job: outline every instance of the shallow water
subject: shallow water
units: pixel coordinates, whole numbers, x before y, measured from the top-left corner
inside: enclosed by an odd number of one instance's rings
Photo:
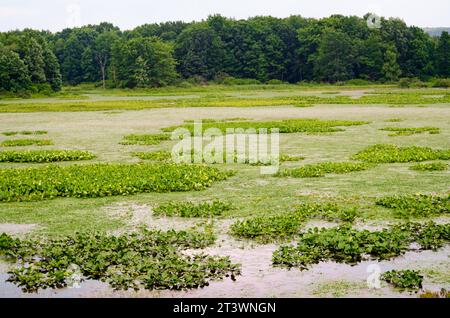
[[[417,297],[416,293],[400,292],[382,282],[380,289],[372,289],[368,287],[366,282],[370,274],[367,270],[369,265],[378,265],[381,272],[393,269],[405,269],[432,270],[443,273],[444,279],[430,279],[425,276],[424,283],[424,289],[437,291],[443,288],[450,289],[449,279],[450,271],[450,245],[445,247],[436,252],[430,251],[417,252],[413,251],[407,253],[390,261],[365,261],[353,266],[331,262],[324,262],[311,266],[309,270],[303,271],[272,266],[271,257],[277,246],[273,244],[263,245],[255,245],[250,243],[235,240],[223,235],[219,239],[215,246],[201,250],[201,252],[217,255],[230,256],[231,260],[242,265],[242,275],[236,277],[236,282],[228,278],[221,281],[213,281],[207,287],[185,291],[150,291],[142,290],[138,292],[130,291],[114,291],[105,283],[94,281],[86,281],[80,284],[79,288],[66,288],[58,290],[43,290],[33,294],[23,293],[17,286],[4,281],[8,278],[6,263],[0,264],[0,297],[141,297],[217,297],[221,298],[242,297],[332,297],[334,292],[339,292],[340,297]],[[331,291],[334,285],[339,286],[343,285],[342,290]],[[189,254],[200,252],[199,250],[187,250]]]
[[[67,298],[90,297],[216,297],[220,298],[241,297],[393,297],[417,297],[416,293],[400,292],[382,282],[379,289],[368,288],[367,281],[372,272],[368,272],[369,266],[377,265],[376,269],[382,272],[394,269],[415,269],[425,272],[424,290],[438,291],[442,288],[450,290],[450,244],[437,251],[411,251],[389,261],[364,261],[354,266],[332,262],[321,262],[303,271],[272,266],[272,254],[280,244],[259,244],[246,240],[237,240],[228,234],[229,226],[238,219],[215,219],[213,225],[219,237],[213,246],[200,250],[191,249],[182,252],[189,255],[202,252],[212,255],[229,256],[232,262],[241,264],[241,273],[234,282],[229,278],[211,282],[207,287],[185,291],[115,291],[106,283],[95,281],[84,281],[76,288],[66,288],[58,290],[42,290],[37,293],[23,293],[20,288],[11,283],[6,282],[8,267],[13,265],[0,262],[0,297],[58,297]],[[129,219],[128,224],[123,230],[130,231],[142,224],[149,228],[165,230],[171,229],[184,230],[205,224],[208,219],[190,219],[175,217],[158,217],[152,216],[152,206],[126,202],[104,207],[112,217],[125,217]],[[379,230],[388,226],[388,222],[375,223],[359,222],[354,227],[360,229]],[[310,220],[304,227],[332,227],[338,224],[319,220]],[[425,274],[431,271],[436,274],[434,278]],[[449,221],[447,217],[439,222]]]

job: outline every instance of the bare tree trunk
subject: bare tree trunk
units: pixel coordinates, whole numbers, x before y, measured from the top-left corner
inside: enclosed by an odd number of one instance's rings
[[[102,57],[99,55],[97,55],[97,60],[101,70],[102,79],[102,83],[103,89],[106,89],[106,67],[108,60],[108,59],[106,56],[103,60]]]
[[[105,68],[103,64],[101,67],[102,77],[103,89],[106,89],[106,81]]]

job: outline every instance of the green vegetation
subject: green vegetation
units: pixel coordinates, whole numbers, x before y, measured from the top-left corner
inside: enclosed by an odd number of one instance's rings
[[[352,159],[359,160],[371,163],[394,163],[417,162],[432,160],[450,160],[450,149],[442,150],[438,150],[427,147],[412,146],[408,147],[400,147],[395,145],[383,144],[378,144],[376,145],[370,146],[353,156]]]
[[[247,121],[250,119],[239,117],[234,117],[234,118],[216,119],[205,118],[200,120],[203,123],[218,123],[224,122],[243,121]],[[185,120],[184,123],[189,124],[191,124],[195,122],[197,120]]]
[[[154,151],[152,152],[137,152],[133,153],[133,156],[137,157],[143,160],[155,161],[160,162],[166,162],[171,160],[172,156],[171,152],[167,151]]]
[[[0,162],[11,162],[34,163],[44,163],[66,161],[72,161],[89,160],[95,158],[95,155],[91,153],[86,151],[72,150],[24,150],[22,151],[4,151],[0,152]]]
[[[168,202],[160,205],[154,208],[153,211],[154,214],[160,216],[168,216],[191,217],[206,217],[221,216],[223,212],[228,211],[232,208],[231,204],[227,202],[223,202],[219,200],[215,200],[211,202],[202,202],[198,203],[190,202]]]
[[[155,231],[141,229],[139,232],[114,236],[101,233],[79,233],[69,236],[51,240],[23,240],[15,239],[5,234],[0,235],[0,254],[18,262],[18,266],[9,271],[10,276],[7,280],[21,287],[26,292],[36,292],[40,289],[51,288],[62,288],[70,285],[71,275],[80,275],[82,280],[89,279],[101,280],[108,283],[115,289],[173,289],[180,290],[207,286],[209,280],[220,279],[230,276],[234,280],[235,276],[240,274],[239,265],[232,264],[228,257],[211,256],[200,254],[189,256],[182,254],[182,250],[189,248],[203,248],[213,243],[215,239],[211,233],[189,232],[184,231],[178,232],[172,230],[167,232]]]
[[[177,76],[175,69],[176,62],[172,55],[172,45],[169,44],[156,37],[138,37],[133,39],[120,41],[117,39],[115,45],[112,46],[110,54],[113,55],[113,62],[116,73],[116,86],[121,87],[156,87],[165,86],[173,83]],[[114,42],[105,42],[111,46]],[[115,35],[116,39],[119,36]]]
[[[0,147],[18,147],[35,145],[36,146],[42,146],[53,145],[53,142],[50,140],[30,139],[15,139],[11,140],[5,140],[0,143]]]
[[[284,154],[280,154],[279,161],[282,162],[287,162],[300,161],[305,159],[306,158],[302,156],[292,155]]]
[[[293,16],[283,19],[261,16],[247,19],[236,20],[214,15],[201,22],[169,22],[139,26],[132,30],[123,31],[109,23],[72,28],[54,34],[31,30],[15,31],[0,33],[0,90],[8,93],[29,96],[36,93],[47,95],[60,90],[62,80],[71,85],[83,83],[101,83],[102,87],[134,88],[139,87],[157,87],[174,84],[184,87],[211,82],[227,85],[254,85],[265,83],[275,86],[283,86],[285,82],[294,83],[305,81],[367,85],[370,81],[397,82],[401,76],[410,78],[401,82],[402,87],[428,85],[420,81],[438,76],[432,84],[444,88],[445,78],[449,77],[450,36],[444,31],[439,38],[433,38],[420,28],[406,25],[402,20],[382,18],[380,28],[367,29],[367,16],[363,17],[335,15],[320,19],[315,19]]]
[[[366,170],[372,167],[373,165],[364,163],[344,162],[325,162],[321,163],[313,164],[308,164],[297,168],[287,169],[281,171],[276,175],[281,176],[287,176],[297,178],[305,178],[322,177],[328,174],[344,174],[353,172]]]
[[[142,135],[135,134],[131,134],[133,135],[128,135],[124,137],[124,140],[120,142],[120,144],[125,145],[157,145],[164,141],[170,140],[170,135],[168,134],[140,134]]]
[[[21,134],[22,135],[43,135],[48,133],[47,131],[39,130],[37,131],[12,131],[2,132],[3,135],[8,136],[13,136]]]
[[[408,136],[416,134],[419,134],[427,132],[431,134],[438,134],[440,133],[440,129],[435,127],[420,127],[416,128],[404,127],[386,127],[379,130],[394,132],[393,133],[388,135],[389,136]]]
[[[59,63],[55,54],[52,50],[52,46],[46,40],[44,34],[31,30],[20,32],[16,32],[0,33],[0,91],[25,94],[24,93],[38,92],[47,95],[57,91],[61,90],[62,82]]]
[[[360,121],[330,120],[306,119],[290,119],[280,121],[258,122],[247,121],[241,122],[238,121],[234,122],[230,122],[206,123],[202,125],[203,132],[204,131],[210,128],[215,128],[220,129],[223,133],[227,133],[227,129],[241,129],[245,130],[254,129],[257,134],[259,129],[279,129],[279,133],[327,133],[345,131],[339,126],[354,126],[368,124],[368,122]],[[186,125],[176,126],[165,128],[162,130],[166,132],[171,132],[179,128],[187,128],[192,134],[194,131],[194,127],[191,123]]]
[[[313,291],[313,295],[319,297],[327,297],[331,296],[337,298],[343,297],[347,295],[352,292],[357,292],[367,288],[367,284],[364,282],[353,282],[341,280],[337,281],[332,281],[328,283],[322,283]]]
[[[225,180],[231,172],[221,172],[214,168],[206,166],[168,164],[93,164],[91,165],[78,165],[62,167],[56,166],[51,166],[39,168],[11,169],[0,169],[0,202],[45,200],[60,197],[77,197],[82,198],[127,195],[145,192],[165,192],[202,190],[212,185],[214,181]]]
[[[257,217],[235,222],[231,227],[231,233],[236,237],[253,239],[264,242],[276,240],[281,240],[293,237],[299,233],[306,220],[311,219],[324,219],[328,221],[353,222],[357,215],[357,211],[352,208],[344,208],[332,203],[326,204],[303,204],[297,207],[294,211],[277,214],[278,215]]]
[[[448,164],[441,162],[435,162],[431,163],[426,163],[414,165],[409,168],[410,170],[423,171],[444,171],[448,169]]]
[[[392,226],[391,228],[380,231],[371,232],[367,230],[360,231],[352,229],[349,225],[326,229],[321,229],[315,228],[301,234],[298,242],[296,246],[286,245],[280,247],[273,253],[273,261],[274,265],[281,265],[287,267],[296,267],[303,270],[308,268],[310,265],[329,260],[341,263],[355,264],[362,261],[364,255],[369,255],[374,259],[382,260],[392,258],[400,255],[407,251],[410,244],[414,242],[420,244],[421,250],[437,249],[450,240],[450,224],[438,225],[432,222],[426,224],[414,223],[409,223]]]
[[[137,157],[143,160],[146,160],[158,162],[172,162],[172,153],[168,151],[153,151],[151,152],[134,152],[133,156]],[[246,157],[244,161],[239,163],[254,165],[252,166],[261,166],[274,164],[277,162],[275,157],[260,158],[255,162],[250,163],[250,158]],[[291,161],[289,162],[304,160],[304,157],[300,156],[289,155],[281,154],[278,159],[278,162],[282,162]],[[228,153],[224,152],[222,162],[219,160],[213,160],[213,162],[207,162],[212,164],[221,163],[227,163],[227,154]],[[238,163],[238,155],[236,151],[233,156],[233,161],[229,163]],[[192,150],[190,156],[190,162],[194,162],[194,159],[196,154],[194,150]],[[206,163],[205,158],[202,153],[203,163]],[[179,155],[184,155],[181,151]]]
[[[400,122],[403,120],[399,118],[393,118],[385,120],[385,122]]]
[[[379,198],[376,202],[376,204],[394,210],[394,215],[400,218],[419,217],[430,217],[450,213],[450,195],[444,196],[418,194],[412,195],[398,195]]]
[[[414,290],[418,290],[422,288],[423,277],[419,271],[411,270],[393,270],[385,272],[381,275],[381,279],[389,283],[398,288],[403,289]]]
[[[267,242],[275,240],[282,240],[295,235],[299,233],[304,220],[301,216],[295,213],[287,213],[273,216],[260,216],[236,222],[231,226],[231,234],[241,238],[254,239],[261,242]]]
[[[398,105],[402,106],[438,104],[450,103],[450,94],[446,93],[431,99],[427,93],[412,91],[404,92],[400,91],[365,94],[358,98],[352,98],[348,96],[327,96],[301,95],[293,96],[287,92],[287,96],[275,96],[267,97],[263,96],[235,97],[224,93],[232,88],[227,88],[222,85],[214,85],[203,89],[201,96],[190,96],[182,98],[174,98],[170,96],[147,100],[131,99],[126,99],[115,100],[113,96],[117,94],[115,90],[106,90],[101,94],[112,95],[104,100],[94,100],[64,101],[40,102],[0,103],[0,112],[55,112],[129,110],[140,110],[152,108],[174,108],[197,107],[245,107],[284,106],[309,107],[315,105]],[[235,127],[236,121],[205,122],[208,126],[227,126]],[[303,87],[296,85],[287,85],[285,90],[293,90]],[[190,90],[186,89],[186,93],[198,94],[196,87]],[[263,91],[268,89],[272,86],[264,86],[255,89]],[[158,90],[148,91],[149,95],[158,95]],[[141,96],[140,92],[128,93],[132,96]],[[234,87],[234,92],[239,93],[239,87]],[[192,126],[191,121],[183,126]],[[167,89],[167,95],[173,92]],[[175,90],[175,95],[179,94]]]

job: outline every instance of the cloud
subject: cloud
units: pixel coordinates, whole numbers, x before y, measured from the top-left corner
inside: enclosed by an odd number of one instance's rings
[[[0,0],[0,31],[5,31],[17,28],[21,29],[26,28],[49,29],[57,32],[68,25],[95,24],[104,21],[110,22],[124,29],[130,29],[145,23],[182,20],[187,21],[206,19],[208,15],[218,13],[228,17],[241,18],[258,15],[272,15],[278,17],[283,17],[299,14],[305,17],[325,17],[333,14],[356,15],[361,16],[369,12],[388,17],[399,17],[405,20],[408,25],[429,26],[448,26],[450,19],[450,0],[430,0],[426,1],[414,0],[373,0],[369,1],[351,0],[318,0],[314,1],[306,0],[168,0],[161,1],[135,0],[118,1],[95,0]],[[71,11],[67,9],[74,5],[79,6],[80,10],[77,16]]]
[[[9,6],[4,6],[0,5],[0,17],[3,18],[14,18],[35,17],[42,13],[41,12],[41,11],[21,7]]]

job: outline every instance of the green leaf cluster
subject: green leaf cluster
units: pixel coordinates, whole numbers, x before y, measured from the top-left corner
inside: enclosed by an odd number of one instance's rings
[[[171,230],[166,232],[141,229],[136,232],[114,236],[101,233],[78,233],[74,235],[50,240],[25,240],[15,239],[5,234],[0,235],[0,254],[5,256],[17,262],[17,266],[9,270],[9,281],[21,287],[26,292],[36,292],[40,289],[51,288],[61,288],[69,286],[73,274],[81,275],[82,280],[98,280],[109,283],[114,289],[171,289],[180,290],[207,286],[210,280],[223,278],[229,276],[233,279],[240,274],[240,265],[233,264],[228,257],[212,256],[201,254],[186,255],[181,252],[187,248],[196,249],[203,248],[214,243],[215,237],[210,233],[182,231],[178,232]]]
[[[191,217],[206,217],[221,216],[225,211],[229,211],[232,207],[231,203],[218,200],[214,200],[210,202],[202,202],[198,203],[190,202],[178,202],[174,201],[161,204],[153,209],[153,214],[160,216],[168,216]]]
[[[73,197],[86,198],[125,195],[147,192],[166,192],[203,190],[211,186],[213,182],[223,180],[230,176],[232,172],[222,172],[212,167],[201,165],[153,164],[91,164],[89,165],[57,166],[51,166],[36,168],[0,169],[0,202],[45,200],[60,197]]]

